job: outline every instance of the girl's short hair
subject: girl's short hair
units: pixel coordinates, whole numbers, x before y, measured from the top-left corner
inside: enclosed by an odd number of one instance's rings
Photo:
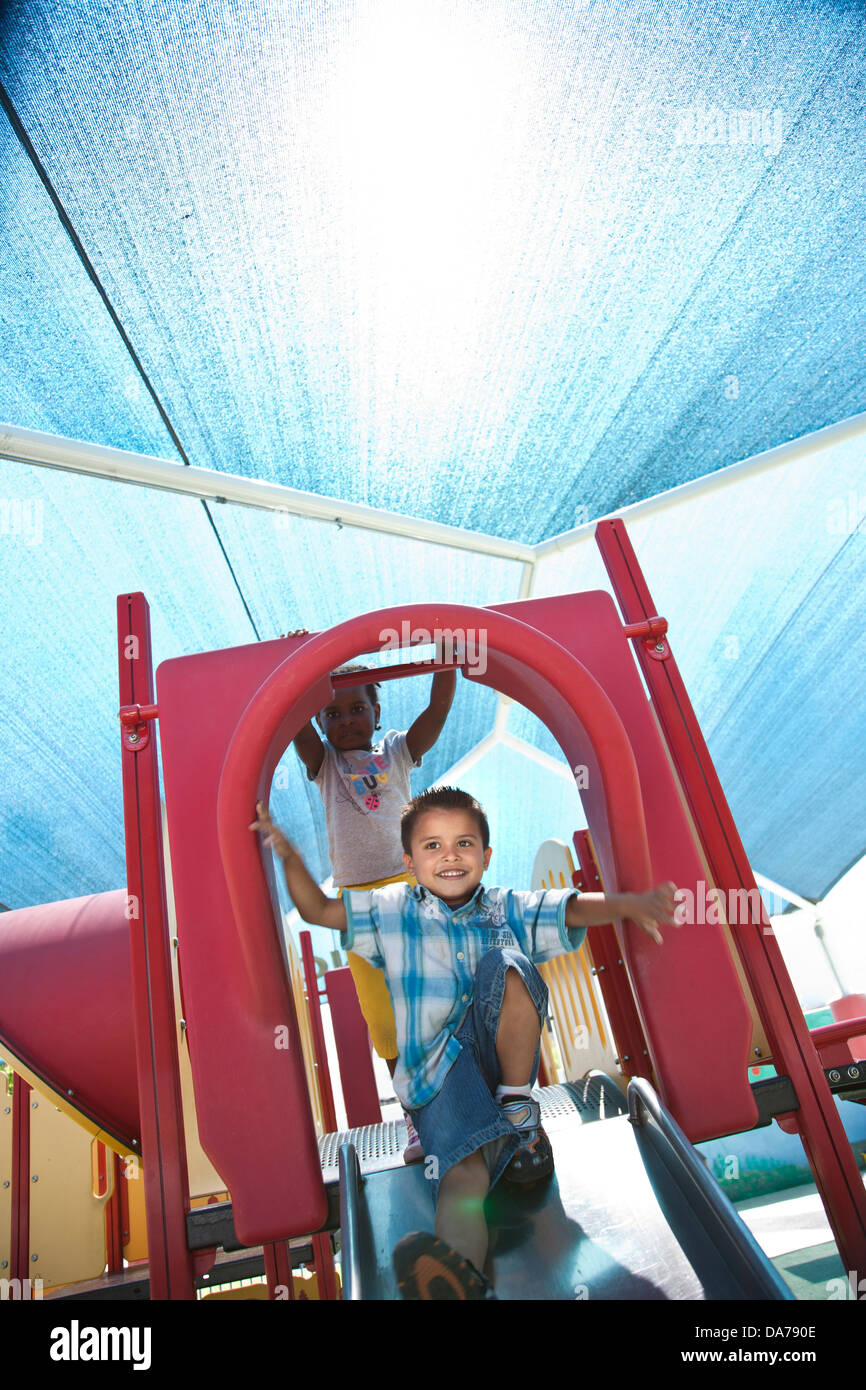
[[[344,675],[369,669],[357,663],[351,663],[335,669],[331,674],[334,675]],[[376,704],[378,700],[379,683],[372,682],[366,684],[364,688],[371,703]]]
[[[483,808],[475,798],[459,788],[438,786],[430,789],[414,797],[403,809],[401,816],[401,839],[404,851],[410,854],[412,833],[419,817],[428,811],[436,809],[447,810],[465,810],[474,816],[477,822],[482,841],[482,847],[485,851],[489,846],[489,824]]]

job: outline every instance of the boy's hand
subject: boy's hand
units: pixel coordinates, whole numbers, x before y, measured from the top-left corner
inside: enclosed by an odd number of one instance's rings
[[[629,918],[658,944],[662,944],[662,937],[657,924],[668,925],[677,925],[674,919],[676,904],[676,886],[671,882],[666,882],[642,894],[631,895],[632,904],[628,914]]]
[[[272,848],[277,856],[284,861],[297,854],[295,848],[280,829],[273,823],[268,809],[260,800],[256,805],[257,819],[248,827],[252,831],[260,831],[264,837],[264,844]]]

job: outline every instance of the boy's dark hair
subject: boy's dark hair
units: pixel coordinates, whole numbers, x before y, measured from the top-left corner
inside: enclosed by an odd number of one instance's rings
[[[357,663],[351,663],[335,669],[331,674],[334,675],[341,675],[369,669]],[[375,705],[378,701],[378,697],[379,683],[367,683],[364,688],[371,703]]]
[[[489,846],[489,824],[484,811],[479,802],[469,794],[459,788],[438,786],[430,789],[414,797],[403,809],[401,816],[401,838],[404,852],[408,854],[411,850],[411,837],[418,818],[428,811],[436,809],[447,810],[466,810],[474,816],[477,822],[482,841],[482,847],[485,851]]]

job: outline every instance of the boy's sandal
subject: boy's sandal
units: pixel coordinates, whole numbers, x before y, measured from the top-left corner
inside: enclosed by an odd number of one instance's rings
[[[512,1184],[531,1184],[547,1178],[555,1171],[552,1147],[540,1121],[540,1105],[530,1098],[519,1097],[503,1102],[500,1107],[512,1123],[520,1139],[520,1145],[504,1172],[503,1179]]]
[[[488,1279],[467,1260],[441,1240],[427,1232],[414,1232],[402,1239],[393,1250],[393,1264],[399,1291],[404,1300],[425,1301],[478,1301],[497,1299]]]

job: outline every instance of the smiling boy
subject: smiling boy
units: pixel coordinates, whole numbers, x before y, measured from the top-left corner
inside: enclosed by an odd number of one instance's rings
[[[661,945],[659,923],[672,925],[675,886],[667,883],[643,894],[580,894],[574,889],[521,892],[480,886],[492,854],[487,819],[475,799],[457,788],[434,788],[412,799],[403,812],[401,831],[406,868],[417,878],[417,886],[399,882],[371,892],[348,891],[339,899],[328,898],[310,876],[298,854],[260,804],[254,825],[282,860],[288,888],[302,919],[346,933],[344,944],[385,972],[394,1007],[400,1051],[394,1087],[414,1120],[427,1157],[435,1207],[435,1234],[417,1231],[400,1242],[393,1256],[402,1297],[413,1299],[482,1299],[494,1296],[483,1271],[489,1240],[483,1206],[488,1191],[503,1177],[514,1183],[536,1182],[552,1173],[552,1152],[531,1092],[537,1075],[540,1035],[547,1010],[547,990],[535,964],[580,947],[587,927],[628,918]]]

